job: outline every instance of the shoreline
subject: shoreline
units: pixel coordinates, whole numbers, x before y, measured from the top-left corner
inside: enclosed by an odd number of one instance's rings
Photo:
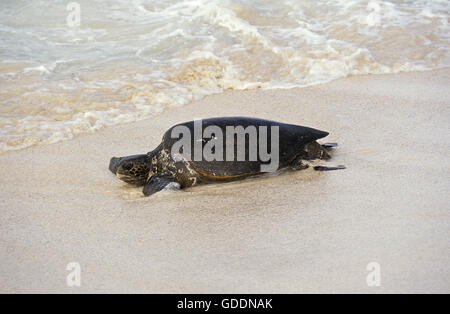
[[[9,149],[4,151],[0,151],[0,155],[6,154],[10,152],[14,152],[26,150],[38,146],[44,146],[51,145],[66,141],[70,141],[78,137],[97,133],[103,130],[124,125],[128,125],[151,120],[156,119],[167,111],[173,111],[185,106],[191,106],[191,105],[201,101],[205,98],[218,96],[230,93],[240,93],[256,91],[262,92],[277,91],[284,91],[308,88],[312,88],[316,86],[321,86],[331,84],[336,81],[348,79],[355,77],[366,78],[366,77],[379,76],[401,75],[411,73],[420,73],[438,71],[444,71],[450,69],[450,67],[444,67],[446,66],[433,69],[418,70],[410,72],[381,73],[350,75],[346,77],[340,78],[327,82],[313,83],[315,84],[299,87],[288,87],[284,88],[280,87],[269,89],[249,89],[245,90],[229,89],[223,90],[222,92],[204,96],[200,99],[181,106],[170,106],[157,113],[153,116],[144,117],[134,121],[126,122],[110,125],[106,125],[97,130],[91,131],[86,131],[81,133],[73,134],[71,138],[63,138],[51,143],[43,142],[38,142],[29,146],[13,149]]]
[[[410,292],[450,292],[448,265],[450,261],[449,190],[449,144],[443,140],[449,136],[449,100],[450,68],[432,71],[356,76],[303,88],[267,90],[226,91],[177,108],[169,108],[154,118],[108,127],[93,133],[80,134],[69,140],[1,153],[0,158],[5,174],[1,177],[0,252],[0,292],[126,292],[193,293]],[[198,118],[235,115],[252,116],[308,126],[331,132],[323,141],[340,143],[329,165],[345,164],[348,169],[338,173],[319,173],[307,170],[235,182],[194,187],[183,191],[163,191],[149,198],[142,197],[141,189],[130,187],[116,179],[108,170],[108,158],[147,152],[158,145],[165,130],[177,123]],[[66,264],[81,263],[82,287],[72,289],[66,285]],[[381,287],[368,287],[366,265],[372,262],[381,264]]]

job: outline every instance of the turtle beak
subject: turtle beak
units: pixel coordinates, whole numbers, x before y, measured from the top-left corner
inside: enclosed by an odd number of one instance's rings
[[[120,163],[121,158],[113,157],[112,157],[110,161],[109,168],[109,170],[115,174],[116,174],[118,167]]]

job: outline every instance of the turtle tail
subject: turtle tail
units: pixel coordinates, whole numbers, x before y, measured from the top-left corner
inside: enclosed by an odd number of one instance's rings
[[[331,157],[329,153],[328,147],[320,144],[315,141],[314,141],[307,144],[304,149],[307,155],[306,159],[312,160],[313,159],[329,160]]]

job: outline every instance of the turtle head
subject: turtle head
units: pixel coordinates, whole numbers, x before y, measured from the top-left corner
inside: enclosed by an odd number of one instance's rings
[[[115,157],[111,158],[109,167],[110,171],[116,174],[119,179],[130,184],[137,185],[143,185],[146,183],[149,173],[151,169],[151,156],[148,154],[139,154],[141,155],[136,155],[121,157]]]

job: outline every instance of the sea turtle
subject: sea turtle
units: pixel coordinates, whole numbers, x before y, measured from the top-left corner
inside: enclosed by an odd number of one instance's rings
[[[139,186],[144,186],[143,193],[147,196],[169,187],[185,188],[201,183],[235,180],[262,173],[289,167],[298,170],[309,168],[308,161],[316,159],[329,160],[329,150],[338,145],[334,143],[320,144],[315,141],[326,136],[328,132],[302,126],[255,118],[241,117],[220,117],[186,122],[173,126],[165,133],[159,146],[152,151],[144,154],[121,157],[113,157],[110,161],[109,169],[120,179],[128,183]],[[313,168],[318,171],[344,169],[344,166],[331,167],[317,166]]]

